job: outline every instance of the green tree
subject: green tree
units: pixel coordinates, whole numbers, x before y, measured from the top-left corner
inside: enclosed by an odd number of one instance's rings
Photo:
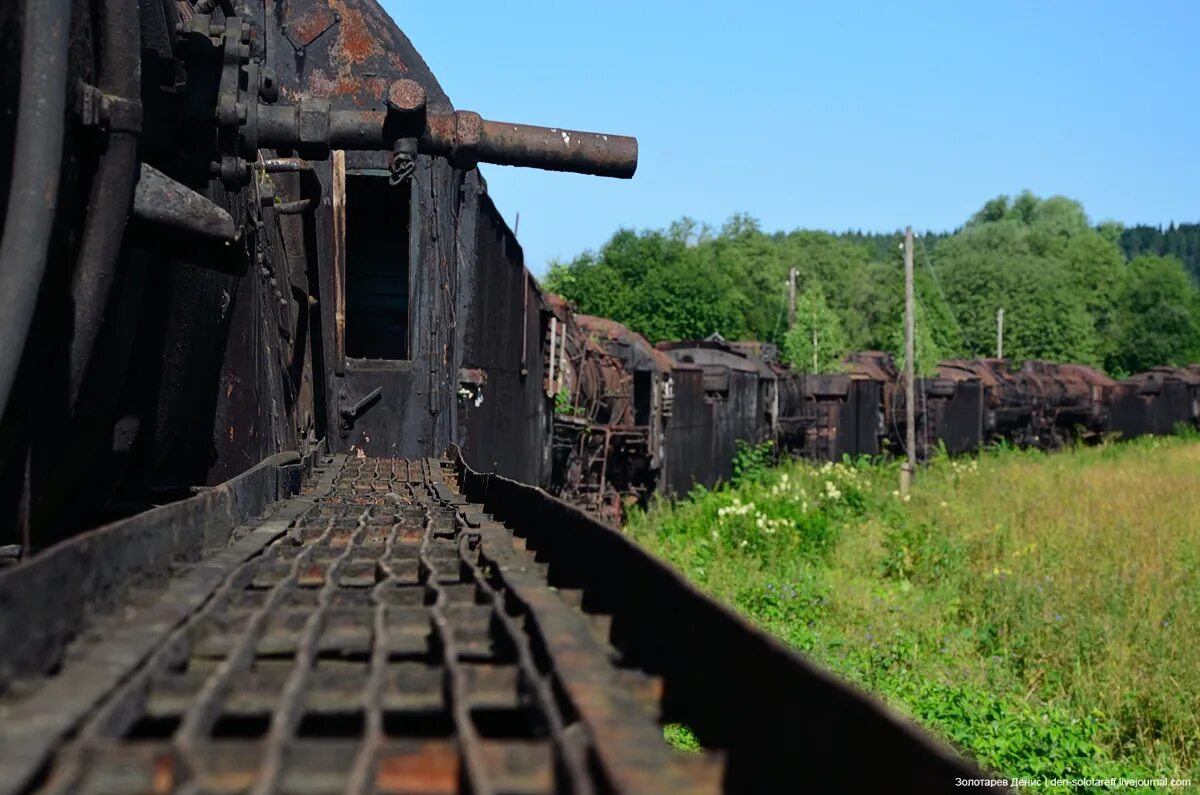
[[[1117,243],[1098,230],[1075,235],[1067,240],[1057,257],[1070,290],[1082,300],[1085,309],[1091,319],[1095,333],[1094,349],[1097,363],[1112,367],[1116,335],[1116,315],[1124,285],[1127,268]]]
[[[936,340],[934,330],[931,324],[931,314],[922,302],[914,302],[914,371],[917,376],[936,376],[938,363],[948,358],[945,350]],[[905,337],[903,320],[901,316],[900,324],[896,324],[886,349],[894,355],[898,366],[903,371],[906,365]]]
[[[1124,228],[1111,221],[1092,226],[1080,203],[1058,195],[1043,199],[1028,191],[989,200],[954,233],[925,233],[918,238],[916,254],[917,368],[928,374],[940,357],[989,355],[994,349],[996,310],[1005,308],[1005,353],[1013,358],[1045,358],[1094,364],[1123,371],[1200,355],[1191,334],[1200,320],[1200,297],[1179,266],[1139,261],[1139,254],[1175,253],[1193,275],[1200,274],[1200,224]],[[543,285],[575,302],[583,312],[614,318],[654,340],[698,338],[717,332],[730,339],[760,339],[790,348],[798,365],[812,369],[811,340],[785,339],[788,269],[796,268],[798,288],[807,296],[819,295],[824,319],[816,324],[819,342],[832,333],[834,345],[819,345],[818,370],[833,362],[835,351],[877,349],[899,352],[903,313],[903,269],[900,233],[794,231],[766,234],[754,218],[738,213],[716,230],[685,216],[664,230],[620,230],[597,252],[587,252],[566,263],[552,263]]]
[[[728,265],[704,253],[713,246],[703,239],[706,230],[685,219],[667,232],[620,230],[596,253],[584,253],[568,264],[554,263],[542,283],[547,289],[575,302],[581,312],[615,319],[646,335],[650,340],[698,338],[717,332],[736,339],[746,335],[745,299],[741,294]]]
[[[813,285],[819,286],[827,303],[839,317],[849,339],[856,344],[870,334],[867,316],[860,312],[860,301],[864,291],[870,288],[867,271],[870,263],[870,248],[865,243],[823,232],[798,230],[782,237],[778,242],[781,255],[778,276],[780,283],[786,282],[788,268],[796,267],[798,290],[804,290]]]
[[[1114,328],[1116,338],[1112,358],[1112,369],[1132,373],[1160,364],[1181,364],[1200,358],[1200,319],[1197,315],[1197,292],[1180,262],[1176,258],[1154,255],[1141,255],[1129,263],[1124,287],[1117,302],[1119,309]]]
[[[1013,358],[1046,358],[1100,365],[1106,353],[1096,328],[1111,323],[1111,295],[1120,279],[1120,258],[1115,246],[1089,225],[1079,203],[1058,196],[1043,201],[1027,191],[1010,203],[1004,196],[986,203],[961,232],[938,245],[938,266],[946,296],[963,329],[966,348],[988,353],[994,349],[996,310],[1005,308],[1005,354]]]
[[[1124,229],[1119,238],[1120,245],[1126,257],[1131,260],[1143,253],[1164,255],[1173,254],[1182,261],[1186,270],[1195,281],[1200,281],[1200,224],[1177,224],[1171,223],[1165,231],[1160,227],[1140,225]]]
[[[849,345],[839,317],[829,306],[820,287],[812,284],[796,297],[796,326],[785,334],[781,351],[782,358],[800,372],[809,373],[841,372],[843,358],[849,351]]]

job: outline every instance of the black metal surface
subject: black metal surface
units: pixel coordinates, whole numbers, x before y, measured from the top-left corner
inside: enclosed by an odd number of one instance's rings
[[[1160,370],[1153,370],[1119,381],[1114,388],[1111,401],[1109,431],[1123,438],[1134,438],[1145,435],[1167,435],[1175,432],[1178,427],[1195,425],[1197,408],[1195,376],[1182,376]]]
[[[659,347],[676,363],[700,368],[703,372],[703,392],[711,413],[711,431],[703,434],[712,444],[707,455],[691,464],[692,471],[701,476],[696,482],[709,486],[732,478],[734,461],[739,441],[752,446],[773,439],[776,431],[774,420],[777,409],[773,399],[776,375],[763,361],[749,358],[722,341],[704,341],[661,343]],[[675,487],[684,490],[681,482]]]
[[[553,407],[544,390],[546,360],[544,354],[542,292],[525,267],[521,246],[480,184],[472,191],[469,185],[464,202],[478,201],[478,214],[463,213],[475,223],[473,255],[460,261],[460,290],[456,313],[462,358],[456,398],[457,442],[470,465],[483,470],[500,472],[524,482],[547,484],[550,474],[548,439]]]
[[[312,459],[301,460],[292,453],[269,459],[232,481],[200,495],[86,534],[0,575],[0,736],[0,792],[25,792],[55,746],[148,655],[169,629],[203,604],[227,567],[256,554],[255,540],[285,531],[290,520],[286,511],[276,511],[257,538],[230,543],[236,527],[263,511],[271,502],[295,493],[312,466]],[[138,602],[147,610],[129,619],[128,610]]]
[[[663,480],[664,492],[670,496],[684,496],[696,485],[712,486],[720,476],[712,467],[715,460],[714,439],[714,404],[707,397],[704,390],[704,370],[698,366],[676,365],[672,371],[674,396],[672,413],[665,432],[666,440],[665,467]]]
[[[883,384],[870,379],[855,379],[852,386],[854,394],[854,402],[850,413],[849,422],[853,424],[853,455],[875,456],[881,453],[880,444],[884,427],[883,406]]]
[[[936,412],[925,421],[929,424],[928,432],[936,444],[939,440],[949,454],[958,454],[978,450],[983,443],[982,434],[982,421],[984,406],[982,385],[977,381],[954,382],[950,385],[937,384],[942,389],[936,389],[933,382],[918,382],[925,390],[928,412]]]
[[[134,195],[133,216],[145,221],[170,227],[174,230],[215,238],[224,242],[231,243],[235,241],[238,231],[232,217],[228,212],[197,192],[177,182],[151,166],[142,164]]]

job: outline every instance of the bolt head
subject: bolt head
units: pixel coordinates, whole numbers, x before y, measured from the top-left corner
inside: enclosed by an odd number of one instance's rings
[[[387,98],[388,107],[394,111],[406,113],[418,112],[426,105],[426,95],[424,90],[417,82],[410,79],[401,79],[393,82],[388,89]]]

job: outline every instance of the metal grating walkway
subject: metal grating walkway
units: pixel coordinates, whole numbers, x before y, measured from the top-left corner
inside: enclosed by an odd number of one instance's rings
[[[120,607],[73,643],[58,673],[10,690],[0,701],[0,791],[105,795],[150,793],[324,795],[367,793],[398,795],[653,792],[719,792],[724,771],[718,754],[676,754],[665,745],[657,718],[660,680],[616,666],[603,618],[580,611],[581,593],[548,588],[542,567],[510,531],[459,496],[450,466],[436,460],[328,459],[320,465],[299,496],[278,505],[265,520],[239,530],[229,545],[178,572],[160,587],[131,591]]]

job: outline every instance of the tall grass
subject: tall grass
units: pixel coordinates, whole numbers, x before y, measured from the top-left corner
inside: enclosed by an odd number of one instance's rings
[[[897,465],[864,462],[818,466],[793,462],[774,469],[747,467],[736,487],[697,491],[677,505],[661,502],[630,520],[626,531],[713,594],[818,662],[884,699],[995,772],[1029,778],[1200,777],[1200,439],[1150,439],[1054,454],[1001,450],[971,458],[939,459],[921,471],[908,501],[899,498]]]

